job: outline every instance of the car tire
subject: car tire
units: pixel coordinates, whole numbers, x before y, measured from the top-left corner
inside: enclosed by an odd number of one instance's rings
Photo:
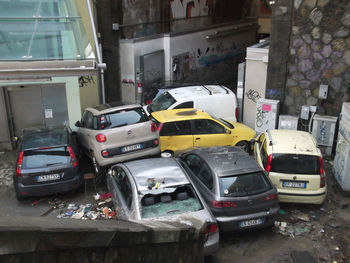
[[[174,153],[171,151],[170,151],[166,150],[168,151],[164,151],[161,153],[161,157],[165,158],[169,158],[174,157]]]
[[[16,197],[18,201],[22,201],[26,198],[24,197],[20,194],[18,189],[16,187],[15,189]]]
[[[236,146],[240,148],[246,152],[249,153],[250,151],[250,144],[248,142],[244,141],[241,141],[237,143]]]

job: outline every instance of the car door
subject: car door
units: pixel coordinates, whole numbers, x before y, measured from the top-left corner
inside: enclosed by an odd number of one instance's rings
[[[232,145],[232,138],[231,134],[227,133],[227,129],[222,125],[215,121],[210,119],[196,119],[192,120],[192,124],[194,140],[194,147],[198,147],[219,146]]]
[[[173,122],[168,122],[164,123],[160,132],[160,139],[161,151],[169,150],[175,152],[179,150],[187,149],[193,147],[193,136],[191,130],[191,126],[189,121],[175,121]]]
[[[94,118],[93,114],[89,111],[85,111],[82,118],[81,123],[81,125],[77,131],[80,145],[85,152],[89,153],[89,151],[92,147],[91,144],[92,144],[91,140],[93,140],[93,133],[94,123],[93,125]]]
[[[125,220],[131,219],[131,209],[133,205],[133,192],[131,183],[129,178],[126,172],[123,168],[118,166],[112,170],[112,176],[107,177],[109,178],[107,184],[112,196],[117,216],[121,219],[127,219]]]
[[[215,200],[215,181],[212,173],[209,167],[198,155],[194,154],[188,154],[181,159],[182,164],[191,177],[193,182],[200,192],[205,200],[205,201],[210,207],[211,200]]]

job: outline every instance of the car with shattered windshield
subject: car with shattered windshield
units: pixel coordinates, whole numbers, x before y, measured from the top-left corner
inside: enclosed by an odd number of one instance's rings
[[[219,234],[216,221],[200,195],[190,181],[186,173],[174,158],[151,158],[149,159],[137,160],[118,164],[111,167],[107,175],[107,187],[111,194],[118,218],[126,220],[136,220],[169,221],[186,222],[200,231],[204,231],[206,237],[203,251],[205,255],[213,253],[218,249],[219,241]]]
[[[137,104],[110,103],[100,105],[93,108],[86,108],[83,114],[81,121],[76,122],[79,146],[84,153],[91,158],[96,174],[100,174],[106,166],[117,163],[133,159],[149,157],[160,153],[159,138],[159,133],[157,128],[144,111],[141,105]]]
[[[79,188],[82,183],[82,177],[77,159],[78,151],[75,138],[72,134],[70,128],[64,126],[52,128],[33,128],[25,129],[22,134],[17,159],[15,173],[13,179],[16,196],[18,200],[22,200],[26,197],[48,195],[67,192]]]
[[[323,204],[327,193],[326,176],[323,164],[323,160],[321,152],[315,140],[310,133],[304,131],[290,130],[269,130],[259,135],[254,144],[254,150],[255,158],[259,164],[268,174],[270,179],[277,189],[279,194],[279,198],[281,202],[296,203]]]
[[[228,232],[256,228],[272,226],[279,211],[279,203],[277,191],[267,176],[265,172],[252,157],[238,147],[226,146],[222,147],[215,147],[199,148],[186,151],[177,157],[180,163],[185,169],[210,208],[218,223],[220,231]]]

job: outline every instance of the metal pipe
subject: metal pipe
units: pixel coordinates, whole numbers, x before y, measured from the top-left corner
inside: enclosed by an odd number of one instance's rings
[[[105,101],[105,95],[104,78],[103,80],[104,75],[104,71],[106,68],[106,64],[102,62],[102,57],[98,42],[96,29],[94,20],[90,3],[90,0],[86,0],[87,5],[89,13],[90,22],[92,27],[94,41],[98,64],[97,66],[99,70],[100,76],[100,87],[102,99],[102,102],[104,105]]]

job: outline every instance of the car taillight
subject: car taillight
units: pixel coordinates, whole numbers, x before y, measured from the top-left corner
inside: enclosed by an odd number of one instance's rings
[[[151,125],[151,130],[152,132],[156,132],[158,129],[157,125],[156,124],[152,122]]]
[[[322,157],[319,157],[320,173],[320,185],[321,189],[323,187],[325,187],[325,174],[324,170],[323,161]]]
[[[154,145],[158,145],[159,144],[159,140],[157,139],[154,140]]]
[[[273,156],[271,153],[268,157],[268,158],[265,165],[265,170],[266,172],[270,172],[271,170],[271,165],[273,157]]]
[[[19,157],[17,162],[16,171],[16,176],[19,177],[21,176],[21,168],[23,160],[23,152],[24,151],[20,152]]]
[[[152,103],[152,100],[147,100],[146,103],[148,105]]]
[[[205,231],[205,236],[210,235],[208,234],[212,234],[218,232],[218,226],[215,222],[214,224],[212,224],[208,226],[207,227]]]
[[[269,196],[264,197],[264,201],[275,200],[277,198],[277,194],[275,192],[274,194],[270,194]]]
[[[104,150],[101,152],[103,157],[108,157],[109,155],[108,151],[106,150]]]
[[[102,134],[97,134],[96,136],[96,140],[101,143],[104,142],[106,142],[106,136]]]
[[[238,121],[238,117],[239,111],[238,107],[236,107],[235,112],[236,117],[236,121]]]
[[[233,207],[237,207],[237,204],[234,202],[226,201],[222,202],[224,201],[217,201],[213,200],[211,203],[212,206],[218,208],[224,208]]]
[[[69,155],[70,153],[71,162],[72,162],[74,167],[77,167],[78,166],[78,162],[76,157],[71,147],[68,147]]]

